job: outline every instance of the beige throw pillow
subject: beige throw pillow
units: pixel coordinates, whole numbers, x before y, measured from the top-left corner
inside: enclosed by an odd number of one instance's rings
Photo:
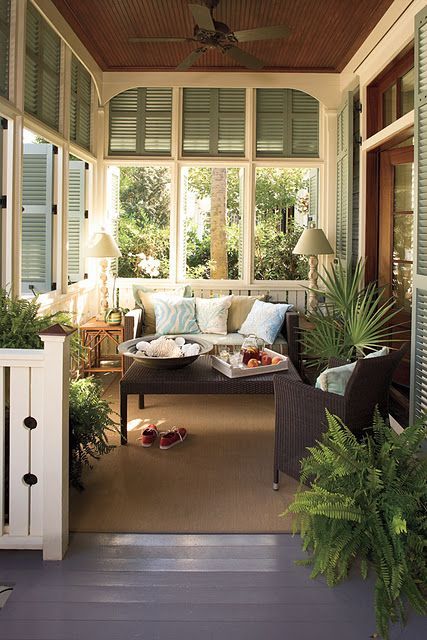
[[[234,295],[228,312],[227,329],[228,333],[234,333],[238,331],[250,312],[256,300],[264,300],[265,296],[261,295],[257,296]]]

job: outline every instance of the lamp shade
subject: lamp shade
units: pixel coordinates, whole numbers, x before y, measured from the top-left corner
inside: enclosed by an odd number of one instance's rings
[[[310,256],[313,256],[329,254],[333,254],[334,252],[322,229],[318,228],[310,228],[304,230],[299,239],[293,251],[293,254],[298,254]]]
[[[95,233],[90,239],[86,247],[86,257],[109,258],[121,257],[121,253],[117,244],[112,235],[103,230]]]

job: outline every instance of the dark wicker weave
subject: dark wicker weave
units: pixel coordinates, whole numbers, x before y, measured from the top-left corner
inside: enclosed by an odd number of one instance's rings
[[[388,418],[388,406],[389,390],[394,372],[407,349],[407,344],[403,348],[386,356],[359,360],[347,385],[344,396],[322,391],[303,383],[301,379],[296,381],[278,375],[274,380],[275,406],[275,439],[273,488],[278,489],[280,471],[298,480],[300,472],[300,460],[307,455],[307,447],[313,446],[327,429],[325,410],[341,418],[344,423],[358,437],[372,424],[374,410],[377,404],[382,415]],[[332,359],[328,366],[337,366],[344,363]]]
[[[284,323],[281,331],[287,342],[287,354],[294,365],[297,367],[299,366],[299,355],[300,345],[298,331],[299,333],[299,316],[298,312],[291,311],[287,311],[285,315]],[[124,319],[124,341],[126,341],[143,335],[143,329],[142,318],[143,314],[141,309],[141,316],[137,319],[131,316],[126,315]],[[132,364],[132,359],[128,357],[124,357],[123,367],[125,372],[129,369]],[[137,325],[135,328],[135,322]]]
[[[139,408],[144,409],[144,394],[187,394],[191,395],[210,394],[274,394],[273,379],[281,377],[296,381],[300,378],[293,365],[289,361],[289,369],[278,374],[265,374],[231,379],[212,368],[210,356],[201,356],[194,363],[183,369],[171,370],[157,370],[147,368],[137,363],[132,364],[120,382],[121,442],[125,445],[127,438],[127,395],[139,394]]]

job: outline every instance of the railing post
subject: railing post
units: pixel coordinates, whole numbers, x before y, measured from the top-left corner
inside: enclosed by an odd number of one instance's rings
[[[69,534],[69,388],[70,366],[70,336],[74,329],[57,324],[40,332],[40,337],[44,344],[44,390],[43,407],[44,425],[43,448],[44,471],[43,482],[43,560],[61,560],[67,550]]]

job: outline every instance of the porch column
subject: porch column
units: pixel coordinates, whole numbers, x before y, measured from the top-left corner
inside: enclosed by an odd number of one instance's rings
[[[43,560],[61,560],[67,550],[69,538],[69,387],[70,365],[70,337],[74,329],[57,324],[39,333],[44,345],[44,376],[43,409],[44,428],[43,441]]]

